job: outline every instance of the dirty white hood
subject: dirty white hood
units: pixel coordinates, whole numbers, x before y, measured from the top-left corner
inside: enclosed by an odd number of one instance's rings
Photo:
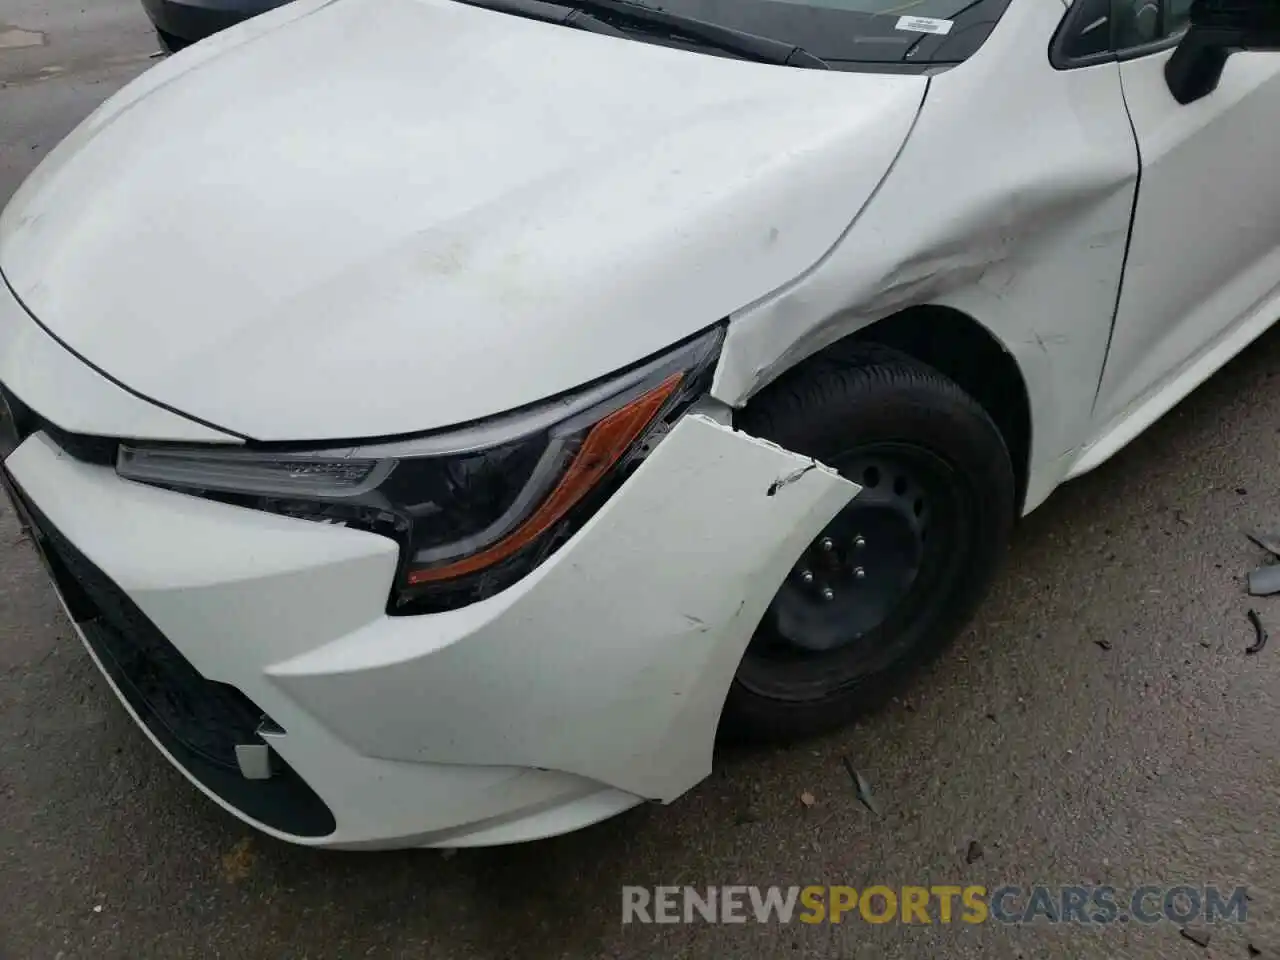
[[[814,71],[748,63],[578,32],[440,0],[303,0],[164,62],[112,99],[48,158],[0,217],[0,271],[33,316],[80,355],[133,390],[218,426],[258,439],[330,439],[407,433],[469,421],[564,391],[650,355],[787,283],[820,259],[841,236],[894,161],[927,89],[924,78]]]

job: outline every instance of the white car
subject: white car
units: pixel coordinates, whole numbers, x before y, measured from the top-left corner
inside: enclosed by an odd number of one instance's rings
[[[204,792],[258,829],[301,844],[340,847],[493,845],[570,831],[645,801],[671,802],[710,773],[716,734],[788,738],[831,729],[878,703],[955,634],[990,582],[1014,522],[1064,481],[1100,465],[1274,321],[1280,301],[1280,33],[1261,5],[1154,0],[923,0],[878,13],[881,0],[664,0],[663,10],[618,0],[300,0],[167,59],[108,101],[44,161],[0,218],[0,370],[8,438],[1,472],[96,663],[153,742]]]

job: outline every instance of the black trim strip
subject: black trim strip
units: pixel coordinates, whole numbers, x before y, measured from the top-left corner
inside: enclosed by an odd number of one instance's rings
[[[1175,34],[1147,44],[1126,48],[1116,53],[1115,57],[1118,62],[1125,62],[1149,56],[1176,48],[1181,42],[1187,33],[1184,29]]]
[[[1076,0],[1067,12],[1051,40],[1048,60],[1055,69],[1064,71],[1115,62],[1125,62],[1159,53],[1177,46],[1186,34],[1185,29],[1155,41],[1137,46],[1117,49],[1113,41],[1108,50],[1087,56],[1071,57],[1066,52],[1066,45],[1073,31],[1080,21],[1097,12],[1086,1]]]
[[[27,315],[42,331],[76,359],[114,385],[135,398],[194,423],[245,441],[253,440],[249,436],[192,415],[146,395],[129,386],[89,360],[73,348],[46,326],[26,304],[0,270],[0,281],[15,301]]]

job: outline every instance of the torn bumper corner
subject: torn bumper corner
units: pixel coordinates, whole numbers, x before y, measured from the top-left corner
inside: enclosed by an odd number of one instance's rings
[[[829,468],[696,414],[681,420],[634,475],[573,540],[523,582],[496,598],[446,617],[391,619],[272,670],[273,678],[290,696],[326,718],[345,740],[386,759],[527,766],[567,771],[649,799],[672,800],[708,774],[720,711],[743,651],[773,595],[802,550],[859,490]],[[393,662],[373,662],[369,652],[380,635],[400,654]],[[371,701],[386,705],[375,714],[363,706]]]
[[[334,832],[310,838],[272,829],[207,788],[209,795],[255,826],[296,842],[346,847],[508,842],[573,829],[647,799],[671,801],[709,773],[720,712],[739,660],[763,612],[797,557],[859,489],[829,468],[694,413],[679,422],[629,480],[574,537],[523,581],[485,601],[441,615],[388,617],[384,608],[397,561],[394,543],[371,534],[277,517],[123,481],[112,470],[63,457],[47,438],[35,434],[5,464],[48,522],[125,594],[202,678],[234,687],[280,726],[269,745],[333,814]],[[258,778],[267,771],[260,755],[240,758]]]

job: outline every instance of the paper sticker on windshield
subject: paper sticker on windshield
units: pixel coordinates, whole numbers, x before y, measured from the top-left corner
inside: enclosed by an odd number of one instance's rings
[[[953,24],[952,20],[915,16],[900,16],[895,27],[899,30],[922,33],[945,35],[951,31]]]

